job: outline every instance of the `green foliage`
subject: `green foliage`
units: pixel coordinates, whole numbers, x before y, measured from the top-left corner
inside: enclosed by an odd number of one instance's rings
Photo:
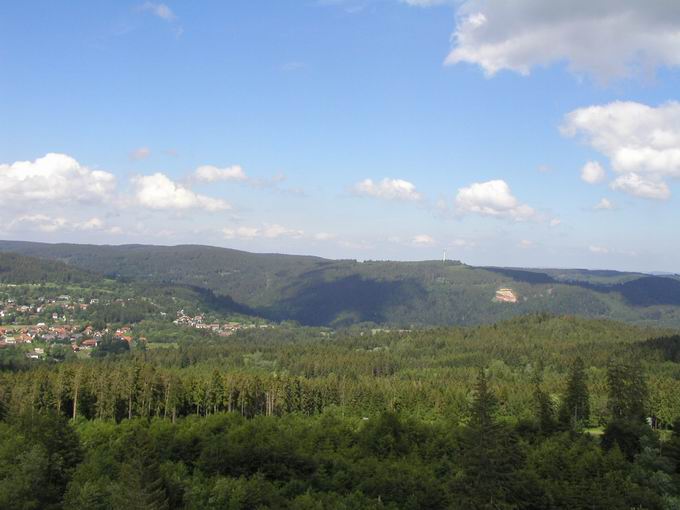
[[[637,508],[670,510],[679,501],[680,423],[665,443],[646,423],[647,415],[677,417],[678,367],[648,347],[663,332],[606,321],[534,315],[486,326],[405,331],[374,331],[358,328],[339,331],[288,326],[246,330],[226,338],[146,320],[134,334],[152,337],[167,348],[130,351],[100,358],[36,364],[20,370],[0,370],[0,401],[6,402],[6,420],[0,422],[0,508],[130,509],[260,509],[450,509]],[[601,442],[579,427],[557,426],[552,396],[563,394],[562,407],[590,408],[591,422],[606,425]]]
[[[0,283],[6,283],[13,284],[31,282],[47,282],[63,284],[71,284],[94,283],[101,281],[101,277],[92,273],[68,266],[64,263],[44,260],[12,253],[0,253]]]
[[[676,278],[604,271],[564,270],[526,270],[472,267],[453,261],[394,262],[382,261],[329,260],[316,257],[261,254],[204,246],[94,246],[0,241],[0,250],[68,262],[68,268],[78,268],[125,282],[149,286],[141,293],[155,296],[159,302],[167,291],[182,298],[188,297],[205,310],[223,314],[239,313],[279,321],[292,320],[304,325],[343,327],[359,324],[382,324],[401,327],[416,325],[470,325],[504,320],[529,313],[571,314],[592,317],[607,317],[644,324],[680,325],[680,281]],[[494,302],[496,290],[510,287],[519,298],[515,304]],[[37,273],[27,273],[26,278],[35,275],[34,281],[46,281]]]
[[[114,355],[126,353],[130,350],[129,344],[125,341],[117,338],[111,333],[106,333],[102,338],[92,354],[93,358],[102,358],[110,355]]]
[[[641,365],[636,361],[629,362],[623,361],[617,361],[609,364],[607,371],[609,394],[608,406],[614,420],[620,420],[643,421],[647,415],[647,409],[648,389]]]
[[[570,423],[574,426],[581,424],[587,424],[590,418],[590,395],[588,387],[587,375],[585,371],[585,365],[581,357],[577,357],[572,366],[569,375],[566,391],[561,404],[559,412],[560,421],[564,423]]]

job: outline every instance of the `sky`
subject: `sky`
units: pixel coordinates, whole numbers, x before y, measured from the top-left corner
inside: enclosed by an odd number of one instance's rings
[[[107,244],[204,244],[252,251],[318,255],[330,258],[416,260],[450,258],[476,265],[601,268],[642,271],[680,271],[680,3],[663,0],[368,0],[96,1],[21,1],[0,3],[0,239]]]

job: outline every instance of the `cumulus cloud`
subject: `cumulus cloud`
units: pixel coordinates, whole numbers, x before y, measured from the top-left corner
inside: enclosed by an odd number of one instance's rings
[[[336,238],[336,235],[331,233],[325,232],[320,232],[313,235],[314,239],[320,241],[326,241],[331,240]]]
[[[116,181],[114,174],[103,171],[89,169],[68,155],[55,153],[50,153],[33,161],[19,161],[9,164],[0,164],[0,203],[30,200],[34,201],[89,202],[108,200],[115,191]]]
[[[219,168],[211,165],[204,165],[197,168],[194,174],[194,176],[197,180],[205,182],[226,181],[243,181],[247,180],[247,177],[241,166],[235,165],[223,168]]]
[[[416,246],[431,246],[436,243],[435,239],[431,236],[426,234],[419,234],[414,236],[410,243]]]
[[[477,246],[476,242],[471,240],[459,238],[457,238],[450,242],[450,246],[461,248],[472,248]]]
[[[388,200],[417,201],[422,200],[422,194],[417,191],[414,184],[406,180],[398,179],[385,178],[380,181],[376,182],[371,179],[366,179],[356,184],[353,188],[353,192],[358,195],[371,197]]]
[[[135,161],[139,161],[145,159],[149,157],[151,153],[150,149],[147,147],[139,147],[130,153],[130,159],[134,160]]]
[[[640,71],[648,71],[660,66],[674,67],[680,65],[680,10],[675,2],[663,0],[575,0],[567,2],[556,2],[541,0],[524,0],[513,2],[502,0],[464,0],[457,10],[457,23],[452,39],[455,45],[446,59],[446,64],[468,63],[479,65],[489,77],[502,70],[508,70],[527,75],[536,67],[565,61],[573,72],[590,74],[600,81],[630,76]]]
[[[285,237],[294,238],[300,238],[304,236],[304,230],[288,228],[278,224],[266,224],[261,227],[252,227],[244,226],[236,228],[226,228],[222,229],[222,233],[226,239],[235,239],[250,240],[259,238],[274,239]]]
[[[513,194],[507,183],[502,180],[494,180],[485,182],[477,183],[459,189],[456,199],[457,210],[461,213],[473,213],[490,216],[510,218],[516,220],[526,220],[535,216],[536,212],[532,207],[521,203]]]
[[[611,184],[612,189],[621,191],[643,198],[659,200],[665,200],[671,197],[671,193],[665,182],[655,179],[648,179],[641,176],[636,173],[628,173],[617,178]]]
[[[597,162],[593,161],[589,161],[582,167],[581,174],[581,179],[585,182],[591,184],[596,184],[601,182],[606,179],[606,174],[604,170],[601,165]]]
[[[624,102],[618,101],[603,105],[591,106],[574,110],[566,115],[561,130],[563,135],[573,137],[579,135],[593,148],[608,157],[612,169],[621,176],[614,180],[612,187],[644,198],[665,199],[671,195],[665,180],[669,178],[680,178],[680,103],[673,101],[654,107],[635,102]]]
[[[610,210],[614,209],[614,205],[610,200],[606,198],[603,198],[593,207],[597,210]]]
[[[140,5],[139,9],[143,11],[147,11],[151,13],[157,17],[165,21],[170,22],[174,21],[178,18],[171,9],[166,4],[147,1],[141,5]]]
[[[135,177],[131,180],[135,188],[134,197],[138,204],[149,209],[161,210],[174,209],[178,210],[197,209],[203,209],[211,212],[230,209],[230,205],[222,200],[198,194],[183,186],[173,181],[164,174],[156,173],[152,175]]]
[[[610,250],[607,247],[595,245],[591,245],[590,247],[589,245],[589,251],[596,254],[608,254]]]
[[[74,230],[83,231],[101,231],[105,230],[105,224],[99,217],[93,217],[82,222],[69,220],[63,217],[53,217],[43,214],[31,214],[20,216],[9,222],[9,231],[26,230],[33,230],[48,233],[67,230],[74,231]]]

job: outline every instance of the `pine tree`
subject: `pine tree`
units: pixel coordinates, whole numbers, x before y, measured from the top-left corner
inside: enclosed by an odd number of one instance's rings
[[[477,380],[475,395],[471,408],[471,416],[468,425],[462,433],[460,442],[462,471],[453,482],[453,490],[461,497],[457,502],[460,508],[481,509],[510,509],[515,507],[514,500],[518,497],[516,469],[520,468],[523,460],[516,437],[512,431],[496,422],[495,417],[497,402],[495,395],[490,391],[484,370],[480,370]]]
[[[602,446],[607,450],[617,446],[630,461],[642,450],[642,437],[652,432],[645,420],[648,391],[642,368],[638,362],[631,363],[611,363],[608,368],[608,375],[609,397],[608,404],[611,415],[611,420],[605,429],[601,442]]]
[[[673,423],[673,433],[670,439],[664,444],[662,452],[665,456],[669,458],[673,464],[675,473],[680,475],[680,418]]]
[[[167,510],[169,507],[166,489],[160,471],[159,462],[156,453],[146,430],[138,429],[130,442],[130,455],[122,465],[120,472],[119,489],[114,495],[115,508],[123,508],[127,510]]]
[[[488,381],[484,370],[480,368],[475,389],[475,397],[471,407],[471,412],[470,427],[484,429],[492,427],[494,423],[494,415],[496,411],[498,403],[496,397],[490,390],[488,386]]]
[[[608,406],[614,420],[620,419],[642,421],[646,415],[646,403],[648,396],[648,390],[643,371],[639,363],[635,362],[631,363],[621,362],[617,363],[610,363],[607,374],[609,395]]]
[[[590,398],[587,383],[587,377],[583,360],[579,356],[575,361],[571,368],[565,394],[559,412],[559,417],[561,422],[575,425],[579,423],[587,423],[590,418]]]
[[[548,434],[554,431],[555,427],[555,412],[553,403],[549,396],[541,387],[541,379],[540,374],[537,373],[534,379],[534,412],[540,431],[545,434]]]

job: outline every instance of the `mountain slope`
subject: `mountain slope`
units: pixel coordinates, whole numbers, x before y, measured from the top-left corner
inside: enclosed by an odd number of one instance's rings
[[[38,282],[64,284],[79,283],[95,283],[101,279],[100,275],[94,274],[60,262],[21,255],[14,253],[0,253],[0,282],[8,284],[30,282]]]
[[[452,261],[410,262],[331,260],[315,257],[272,254],[254,254],[230,249],[191,245],[169,247],[136,245],[106,246],[31,243],[0,241],[0,250],[56,260],[79,268],[125,280],[184,285],[207,290],[234,302],[233,306],[245,312],[276,320],[293,320],[310,325],[346,325],[364,322],[403,326],[420,325],[475,324],[496,321],[531,312],[541,312],[599,317],[676,327],[680,325],[680,282],[677,278],[610,271],[496,268],[474,267]],[[498,302],[497,291],[504,289],[512,302]]]

